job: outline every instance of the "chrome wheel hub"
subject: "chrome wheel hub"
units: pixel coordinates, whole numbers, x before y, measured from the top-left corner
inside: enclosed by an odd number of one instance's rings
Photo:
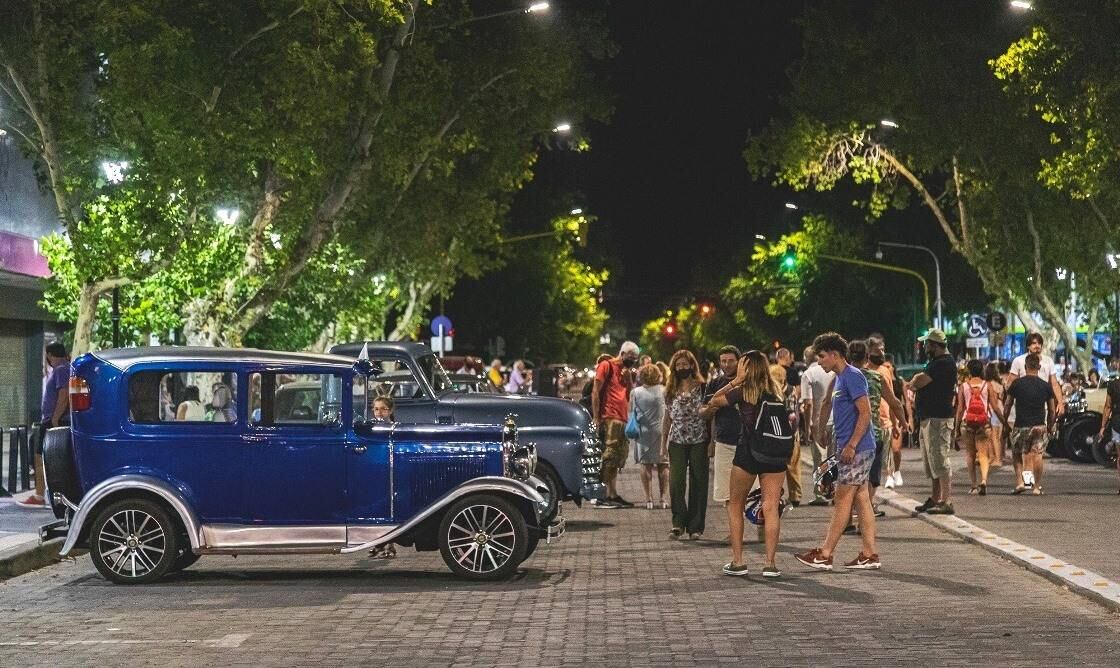
[[[486,505],[476,505],[465,508],[454,517],[448,529],[447,544],[455,561],[464,568],[476,573],[488,573],[499,569],[513,556],[516,546],[516,536],[513,523],[507,515],[499,509]]]
[[[149,514],[140,510],[123,510],[112,515],[102,527],[97,537],[97,548],[105,564],[114,572],[124,577],[140,577],[152,571],[161,560],[166,548],[166,534],[162,526]]]

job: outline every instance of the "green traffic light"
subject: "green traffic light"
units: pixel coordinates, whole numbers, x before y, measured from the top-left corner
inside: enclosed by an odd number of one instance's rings
[[[796,264],[796,258],[791,255],[787,255],[783,260],[783,265],[788,268],[793,268]]]

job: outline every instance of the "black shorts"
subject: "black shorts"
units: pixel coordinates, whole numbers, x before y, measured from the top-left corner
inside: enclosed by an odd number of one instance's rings
[[[787,465],[783,464],[769,464],[760,462],[754,458],[748,444],[740,442],[736,448],[733,464],[753,475],[757,475],[773,473],[785,473],[787,469]]]
[[[875,449],[875,453],[869,478],[869,481],[872,487],[879,487],[881,483],[881,477],[884,447],[884,442],[881,440],[876,440]]]

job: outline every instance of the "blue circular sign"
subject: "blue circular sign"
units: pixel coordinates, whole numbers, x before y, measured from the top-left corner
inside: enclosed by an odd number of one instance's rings
[[[431,331],[433,336],[440,336],[440,330],[442,326],[443,336],[448,336],[453,328],[451,320],[446,315],[438,315],[431,320]]]

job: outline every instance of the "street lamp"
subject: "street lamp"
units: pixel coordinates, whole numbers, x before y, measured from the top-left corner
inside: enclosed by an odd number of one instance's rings
[[[572,127],[569,123],[562,123],[553,128],[553,133],[563,134],[567,133],[571,131]]]
[[[550,5],[548,2],[539,2],[533,4],[526,8],[525,13],[530,13],[546,11],[549,9]]]
[[[570,211],[571,215],[581,215],[583,212],[582,208],[574,208]]]
[[[1010,5],[1012,8],[1020,10],[1033,10],[1033,3],[1027,0],[1011,0]]]
[[[760,234],[756,234],[754,239],[761,241],[766,241],[766,237],[764,235]]]
[[[925,251],[933,258],[935,265],[935,292],[936,326],[940,329],[944,329],[942,312],[943,306],[941,294],[940,263],[936,255],[932,250],[927,247],[919,245],[907,244],[888,242],[879,242],[876,257],[882,259],[882,246],[913,249]]]
[[[884,127],[895,129],[899,128],[899,124],[891,119],[882,119],[879,124]]]
[[[786,202],[784,206],[788,209],[793,210],[798,210],[799,208],[797,205],[791,202]]]

